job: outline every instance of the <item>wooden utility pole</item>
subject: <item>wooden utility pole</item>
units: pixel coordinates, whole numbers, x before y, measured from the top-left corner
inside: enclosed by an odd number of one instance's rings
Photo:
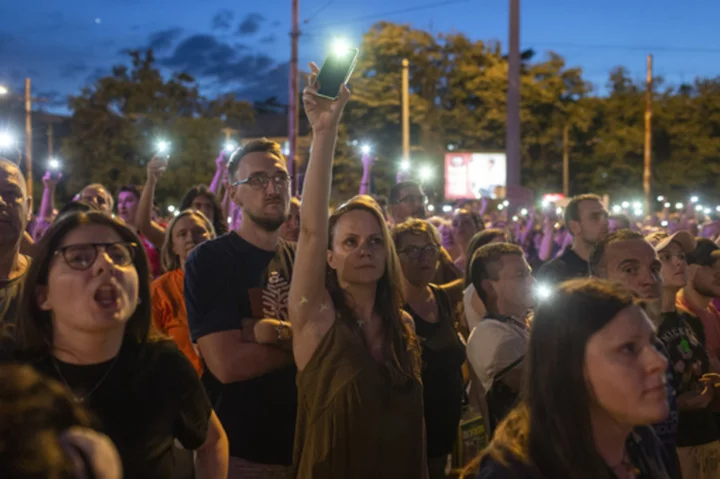
[[[569,197],[570,193],[569,186],[569,124],[566,123],[563,130],[563,193],[565,197]]]
[[[509,37],[509,44],[508,61],[509,65],[508,76],[506,143],[507,169],[507,186],[521,186],[521,165],[520,144],[521,140],[520,119],[520,40],[520,0],[510,0]]]
[[[26,113],[25,136],[26,175],[27,193],[28,197],[32,199],[33,193],[33,184],[32,161],[32,132],[31,111],[32,107],[31,88],[31,82],[30,78],[26,78],[25,83],[25,107]]]
[[[298,41],[300,33],[299,30],[299,9],[298,0],[291,0],[292,4],[291,33],[291,55],[289,79],[288,120],[288,132],[289,152],[287,160],[288,167],[291,178],[292,193],[296,194],[300,191],[297,182],[297,165],[296,161],[297,147],[298,114],[299,110],[298,105],[299,88],[298,81]]]
[[[232,135],[238,133],[238,130],[228,127],[226,127],[220,130],[225,134],[225,140],[226,142],[230,141]]]
[[[403,59],[402,62],[402,147],[403,161],[406,162],[410,161],[410,144],[409,95],[409,63],[408,59]]]
[[[644,156],[644,167],[643,182],[645,202],[645,214],[651,214],[651,178],[652,156],[651,152],[652,146],[652,104],[653,76],[652,72],[653,68],[653,59],[652,55],[647,55],[647,62],[646,88],[645,123]]]

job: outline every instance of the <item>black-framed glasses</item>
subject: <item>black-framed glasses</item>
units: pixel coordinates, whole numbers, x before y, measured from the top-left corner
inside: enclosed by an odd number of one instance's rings
[[[425,256],[432,257],[438,255],[439,251],[439,247],[433,244],[429,244],[423,247],[411,246],[407,246],[398,252],[406,255],[409,259],[418,260]]]
[[[288,187],[290,176],[285,172],[279,172],[272,176],[272,177],[264,173],[252,175],[244,180],[240,180],[232,183],[232,186],[236,186],[244,184],[248,184],[253,188],[258,190],[267,188],[268,184],[272,180],[275,187],[279,189]]]
[[[130,265],[133,261],[139,244],[132,242],[116,242],[114,243],[87,243],[70,245],[58,248],[55,252],[55,255],[61,255],[66,263],[73,269],[78,270],[85,270],[91,267],[98,257],[100,250],[107,254],[111,261],[117,266],[123,267]]]
[[[397,203],[416,203],[425,204],[427,197],[424,195],[408,195],[398,200]]]

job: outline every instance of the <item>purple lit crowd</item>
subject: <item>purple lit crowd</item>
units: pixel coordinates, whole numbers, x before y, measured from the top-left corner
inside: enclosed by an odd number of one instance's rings
[[[54,189],[62,177],[48,171],[39,205],[35,209],[20,167],[0,158],[0,478],[397,479],[443,478],[622,479],[720,478],[720,284],[720,218],[696,196],[673,206],[662,196],[649,212],[630,202],[612,204],[590,193],[554,202],[487,198],[430,205],[420,183],[404,178],[381,197],[369,190],[373,161],[367,161],[359,194],[338,205],[330,205],[333,157],[343,110],[351,95],[344,85],[336,102],[317,96],[312,76],[302,100],[314,136],[300,197],[291,196],[291,180],[280,144],[265,139],[253,140],[216,158],[217,172],[208,185],[192,187],[166,218],[155,206],[155,190],[172,164],[161,154],[148,161],[145,185],[126,185],[113,192],[101,184],[90,184],[57,210]]]

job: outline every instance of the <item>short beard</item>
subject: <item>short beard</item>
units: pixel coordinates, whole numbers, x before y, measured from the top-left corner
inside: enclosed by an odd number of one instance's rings
[[[288,214],[285,214],[278,218],[273,218],[259,217],[248,211],[244,211],[242,216],[246,216],[254,223],[264,231],[272,233],[278,231],[282,224],[287,220]]]

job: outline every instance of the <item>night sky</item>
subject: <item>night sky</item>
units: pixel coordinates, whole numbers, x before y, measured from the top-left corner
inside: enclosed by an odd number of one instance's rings
[[[49,100],[45,108],[63,113],[65,98],[109,71],[110,66],[126,61],[123,50],[153,46],[163,71],[184,70],[197,77],[204,93],[211,96],[223,92],[236,92],[242,98],[258,100],[273,95],[286,96],[289,53],[290,0],[233,1],[165,0],[7,0],[0,2],[0,83],[19,90],[26,75],[32,77],[36,95]],[[598,3],[585,0],[523,0],[521,45],[542,54],[551,49],[565,56],[569,65],[583,67],[586,79],[594,83],[601,94],[610,68],[624,64],[636,79],[644,76],[645,54],[654,53],[656,72],[672,84],[691,81],[695,76],[714,76],[720,73],[720,3],[715,0],[606,0]],[[301,24],[300,61],[303,69],[309,60],[322,61],[329,39],[342,35],[359,44],[363,32],[380,19],[404,23],[435,32],[460,31],[475,39],[507,41],[508,0],[300,0]]]

